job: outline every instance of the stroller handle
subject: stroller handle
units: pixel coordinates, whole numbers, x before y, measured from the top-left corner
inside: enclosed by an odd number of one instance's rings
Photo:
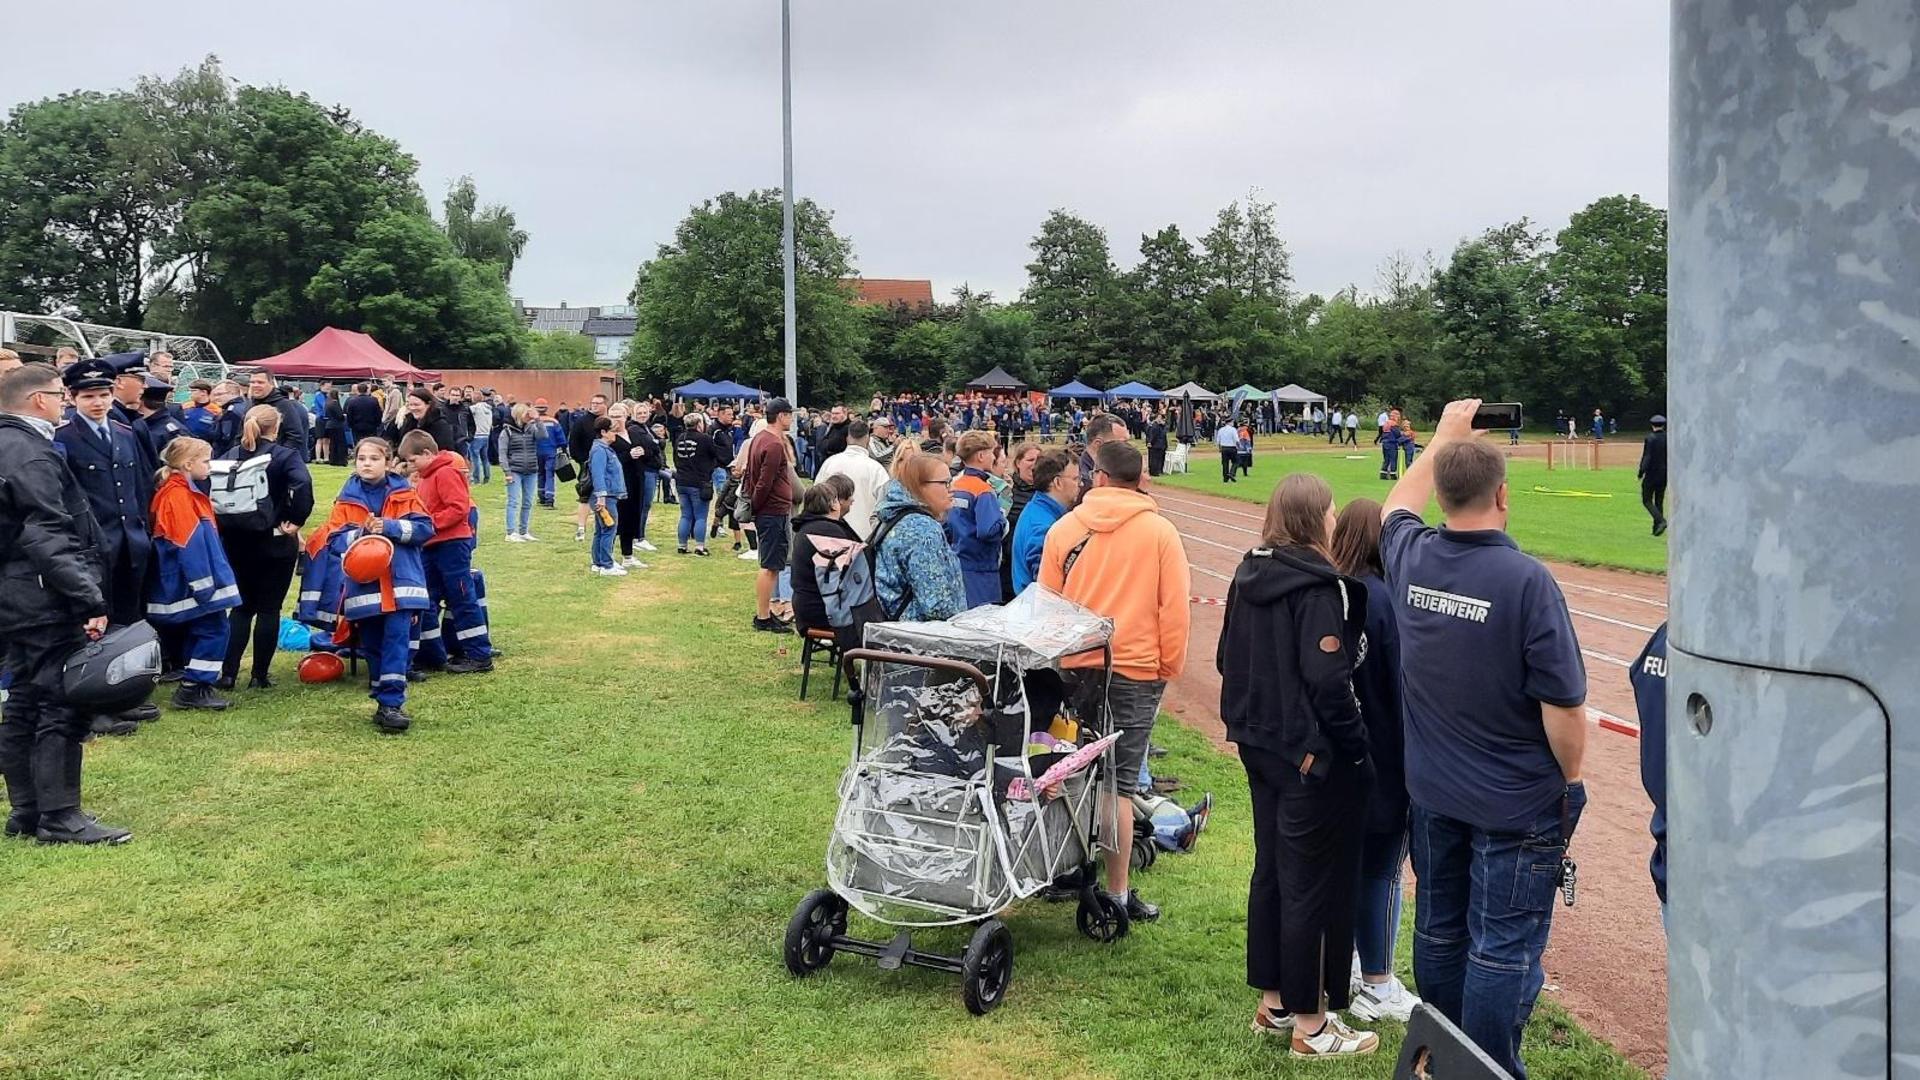
[[[841,662],[850,686],[857,686],[854,663],[864,661],[913,666],[960,675],[969,679],[976,685],[983,702],[991,700],[991,688],[985,675],[976,666],[963,661],[888,651],[860,648],[846,651]]]

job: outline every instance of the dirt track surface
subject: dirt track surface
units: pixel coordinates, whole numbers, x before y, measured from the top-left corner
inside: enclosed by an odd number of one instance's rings
[[[1647,867],[1653,844],[1646,828],[1651,808],[1639,781],[1637,724],[1627,670],[1655,628],[1667,617],[1665,577],[1548,563],[1566,597],[1588,664],[1591,732],[1584,768],[1590,801],[1570,852],[1580,866],[1577,906],[1557,908],[1546,962],[1548,993],[1564,1004],[1585,1026],[1654,1077],[1664,1074],[1666,1021],[1665,940]],[[1165,708],[1230,751],[1218,713],[1220,682],[1213,662],[1224,609],[1203,599],[1224,599],[1229,580],[1244,551],[1257,544],[1259,506],[1165,487],[1152,490],[1161,512],[1179,528],[1193,570],[1194,614],[1187,671],[1169,687]]]

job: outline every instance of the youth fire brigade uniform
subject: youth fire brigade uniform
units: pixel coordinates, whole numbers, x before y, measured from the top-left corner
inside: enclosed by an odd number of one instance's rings
[[[967,466],[951,483],[953,504],[945,523],[948,539],[961,565],[968,608],[1002,602],[999,568],[1008,524],[997,495],[986,472]]]
[[[303,622],[331,629],[335,648],[353,644],[368,661],[373,683],[372,697],[382,706],[398,708],[404,704],[410,658],[414,646],[417,615],[429,609],[429,593],[421,548],[434,534],[434,525],[416,491],[401,477],[391,474],[377,486],[353,476],[346,481],[327,521],[307,540],[308,568],[303,578],[297,617]],[[373,583],[350,580],[341,570],[341,557],[375,517],[385,522],[384,534],[394,545],[394,557],[386,574]]]
[[[147,620],[159,626],[174,628],[182,651],[184,682],[212,684],[220,677],[228,639],[228,611],[241,603],[237,581],[218,536],[212,503],[184,474],[173,473],[159,486],[150,508],[155,569],[146,607]]]
[[[110,621],[117,627],[140,621],[152,548],[146,518],[152,493],[153,468],[148,462],[151,446],[143,446],[132,427],[115,419],[112,411],[99,426],[76,412],[55,430],[54,442],[85,495],[101,534],[100,555],[106,569],[106,588]],[[112,387],[113,369],[101,360],[85,360],[71,365],[63,377],[69,392]]]
[[[486,615],[480,604],[472,562],[475,544],[474,513],[463,459],[452,451],[442,450],[418,474],[418,492],[433,523],[433,534],[421,550],[430,605],[421,620],[417,666],[424,668],[444,667],[451,653],[478,661],[492,658]]]

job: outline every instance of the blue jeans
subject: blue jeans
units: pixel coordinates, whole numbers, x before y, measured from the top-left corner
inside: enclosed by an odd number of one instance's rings
[[[1355,941],[1362,972],[1368,975],[1392,974],[1394,950],[1401,918],[1403,894],[1402,869],[1407,856],[1408,836],[1404,830],[1397,833],[1367,832],[1364,837],[1361,860],[1361,877],[1355,922]]]
[[[507,489],[506,529],[508,536],[529,534],[531,510],[537,496],[538,477],[534,474],[508,471],[506,478]]]
[[[1587,801],[1583,784],[1566,789],[1564,823],[1562,805],[1558,801],[1523,831],[1493,832],[1413,806],[1410,850],[1417,880],[1414,972],[1419,993],[1517,1080],[1528,1076],[1520,1057],[1521,1035],[1544,981],[1542,959],[1557,898],[1562,855]]]
[[[481,483],[491,483],[491,466],[488,454],[488,437],[473,437],[468,442],[467,454],[471,467],[471,475]]]
[[[695,547],[705,549],[707,537],[707,504],[712,490],[705,486],[694,486],[678,485],[679,503],[681,510],[677,536],[678,547],[686,549],[691,539]]]
[[[617,527],[617,507],[612,499],[608,499],[607,509],[615,515],[616,525],[604,524],[601,520],[597,506],[589,506],[594,526],[592,539],[591,556],[593,566],[605,568],[614,566],[613,548]]]
[[[556,455],[552,451],[539,454],[540,484],[540,500],[543,505],[551,506],[555,503],[556,467]]]
[[[637,537],[642,540],[646,539],[651,506],[654,498],[655,474],[649,471],[641,473],[641,481],[637,486],[639,490],[629,492],[628,498],[636,500],[637,514]]]

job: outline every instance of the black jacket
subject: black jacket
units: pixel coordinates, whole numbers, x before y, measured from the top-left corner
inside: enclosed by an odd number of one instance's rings
[[[237,444],[243,435],[245,413],[252,403],[242,396],[230,399],[214,422],[214,430],[211,440],[213,452],[217,455],[222,454]]]
[[[401,435],[416,430],[425,430],[434,440],[439,449],[462,453],[465,444],[454,424],[443,407],[437,401],[427,409],[420,419],[416,420],[411,414],[405,414],[399,430]]]
[[[540,473],[538,435],[529,426],[510,420],[497,430],[494,437],[498,440],[499,454],[502,464],[509,472],[524,475],[536,475]]]
[[[822,462],[828,457],[844,451],[847,445],[849,420],[818,427],[816,445],[819,458]]]
[[[583,469],[587,466],[593,443],[598,440],[593,428],[598,418],[588,411],[582,410],[574,413],[568,428],[568,453],[575,463]]]
[[[346,399],[343,409],[346,428],[358,439],[375,435],[383,425],[383,413],[380,401],[370,394],[355,394]]]
[[[674,446],[675,468],[675,483],[677,487],[698,489],[711,486],[713,470],[722,466],[723,461],[718,455],[715,442],[707,433],[689,426],[684,427]]]
[[[268,443],[265,450],[270,456],[267,474],[270,499],[273,505],[273,526],[284,521],[303,527],[311,516],[314,506],[313,482],[303,453],[289,449],[276,443]],[[219,456],[224,460],[243,461],[258,455],[259,451],[249,451],[237,444]]]
[[[52,442],[22,418],[0,414],[0,634],[36,627],[79,624],[108,613],[103,591],[105,568],[100,555],[103,544],[87,498]]]
[[[1257,549],[1243,559],[1230,586],[1216,660],[1222,678],[1221,711],[1230,741],[1280,754],[1298,767],[1312,754],[1311,775],[1325,777],[1336,756],[1342,764],[1364,763],[1368,755],[1367,733],[1353,687],[1353,673],[1363,635],[1367,605],[1366,588],[1354,579],[1341,577],[1319,554],[1299,547],[1275,550]]]
[[[644,453],[638,464],[642,473],[649,473],[663,470],[665,466],[665,449],[659,438],[652,430],[652,422],[642,422],[636,419],[628,421],[627,430],[627,438],[630,443],[643,449]]]
[[[1145,442],[1149,449],[1165,450],[1168,446],[1168,433],[1167,426],[1163,421],[1155,420],[1146,426]]]
[[[811,538],[816,535],[844,538],[858,542],[861,537],[845,522],[822,515],[803,515],[794,521],[790,568],[795,619],[801,628],[831,628],[813,569],[812,560],[814,549]]]
[[[1640,478],[1658,485],[1665,485],[1667,481],[1667,439],[1664,431],[1655,431],[1646,437],[1643,444],[1643,451],[1638,468],[1638,474]]]
[[[1409,803],[1404,774],[1404,713],[1402,678],[1396,614],[1393,609],[1392,595],[1383,579],[1369,573],[1362,581],[1367,589],[1365,626],[1366,646],[1354,671],[1354,687],[1366,726],[1370,756],[1377,774],[1368,799],[1367,831],[1381,833],[1403,832],[1408,826]]]
[[[310,415],[302,404],[275,388],[268,396],[256,403],[271,405],[281,413],[282,423],[275,441],[281,445],[305,454],[310,444]]]

